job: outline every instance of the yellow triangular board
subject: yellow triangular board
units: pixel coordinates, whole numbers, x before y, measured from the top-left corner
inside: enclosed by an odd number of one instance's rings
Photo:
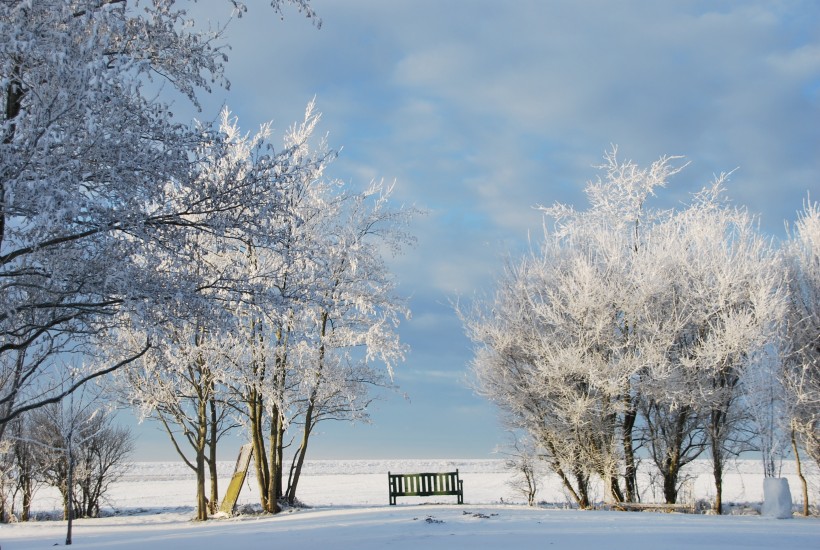
[[[234,472],[220,507],[220,512],[224,512],[231,516],[240,492],[243,485],[253,452],[252,444],[251,443],[242,446],[237,460]]]

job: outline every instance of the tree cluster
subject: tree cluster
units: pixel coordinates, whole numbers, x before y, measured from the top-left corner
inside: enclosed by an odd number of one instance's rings
[[[11,437],[2,456],[0,511],[5,522],[12,516],[23,522],[32,519],[31,508],[35,494],[40,487],[49,486],[59,489],[63,503],[63,519],[83,517],[99,517],[101,506],[112,483],[118,481],[125,472],[128,458],[133,449],[134,438],[129,428],[117,425],[114,416],[100,409],[101,404],[98,398],[83,402],[70,398],[61,403],[52,403],[17,417],[10,425]]]
[[[218,438],[237,423],[246,425],[254,446],[265,510],[274,511],[281,496],[285,432],[296,427],[303,431],[286,496],[292,501],[311,431],[321,419],[366,419],[369,385],[390,383],[373,362],[384,361],[388,372],[404,353],[394,328],[407,309],[396,295],[383,256],[410,240],[403,228],[413,209],[393,209],[387,204],[390,189],[378,184],[358,194],[323,176],[335,153],[313,134],[320,117],[310,103],[303,121],[287,131],[281,147],[272,145],[270,124],[251,135],[242,133],[227,109],[214,124],[176,122],[167,99],[173,93],[199,107],[196,94],[224,83],[225,49],[221,28],[206,31],[185,11],[186,2],[170,0],[39,0],[0,1],[0,289],[0,443],[10,442],[7,429],[29,412],[55,405],[93,379],[123,369],[124,398],[165,425],[181,455],[187,445],[195,452],[186,461],[198,472],[198,517],[207,518],[204,471],[209,462],[214,483],[210,503],[216,504],[215,449]],[[289,3],[309,18],[316,17],[307,0],[273,0],[276,13]],[[239,16],[247,10],[242,3],[226,0],[225,6]],[[64,384],[67,365],[84,365]]]
[[[715,485],[714,510],[721,511],[722,478],[728,457],[753,449],[764,450],[764,457],[783,456],[782,419],[791,419],[801,442],[810,454],[817,434],[818,358],[817,230],[808,228],[818,218],[816,205],[808,208],[798,224],[794,238],[780,248],[760,234],[753,215],[726,202],[723,174],[680,209],[664,211],[649,208],[648,201],[680,168],[668,156],[643,169],[631,162],[619,162],[614,151],[606,156],[605,175],[585,188],[590,207],[582,212],[560,204],[543,210],[553,224],[546,224],[543,243],[520,261],[512,261],[498,282],[495,296],[459,312],[476,347],[473,368],[480,392],[497,404],[512,427],[530,436],[573,500],[582,508],[593,506],[592,485],[602,483],[608,502],[638,502],[648,488],[639,486],[638,467],[642,459],[648,460],[657,474],[665,501],[673,504],[677,500],[687,464],[704,455],[712,460]]]
[[[269,243],[257,240],[235,248],[218,246],[204,254],[200,269],[228,265],[247,286],[219,290],[222,297],[209,315],[189,315],[185,320],[154,327],[153,331],[166,331],[149,352],[119,373],[125,398],[162,424],[180,455],[197,474],[198,516],[205,520],[218,503],[216,457],[218,440],[232,428],[242,427],[250,436],[263,510],[277,512],[281,498],[293,505],[310,438],[317,423],[327,420],[367,421],[370,387],[389,386],[392,366],[402,359],[406,349],[395,333],[401,318],[409,314],[403,300],[395,294],[392,278],[383,258],[384,247],[399,247],[411,238],[402,230],[414,210],[388,208],[391,189],[378,183],[361,193],[346,193],[341,185],[312,177],[293,182],[287,190],[278,225],[285,228],[285,237]],[[142,341],[145,331],[133,330],[120,333],[128,341]],[[295,440],[291,463],[287,467],[285,451]],[[375,367],[375,360],[387,366],[386,372]]]

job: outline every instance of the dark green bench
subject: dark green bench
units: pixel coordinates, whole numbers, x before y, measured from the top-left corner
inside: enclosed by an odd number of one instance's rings
[[[455,472],[435,473],[395,474],[388,472],[389,486],[389,505],[395,505],[397,496],[430,496],[447,495],[458,496],[457,503],[463,505],[463,481],[459,479],[459,473],[457,469]]]

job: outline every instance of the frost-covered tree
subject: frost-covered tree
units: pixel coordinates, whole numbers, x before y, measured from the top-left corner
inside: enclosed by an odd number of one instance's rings
[[[640,321],[642,351],[653,353],[654,359],[647,367],[642,385],[642,404],[653,458],[663,475],[665,499],[674,503],[677,490],[677,471],[708,447],[713,461],[716,487],[715,509],[719,511],[723,469],[727,455],[744,450],[744,411],[742,405],[747,370],[761,367],[753,361],[776,336],[777,324],[782,314],[781,278],[775,250],[758,232],[753,218],[745,210],[733,208],[723,200],[722,177],[713,186],[696,195],[690,205],[655,225],[648,234],[645,250],[635,268],[635,283],[645,290]]]
[[[639,499],[634,450],[643,445],[662,476],[665,501],[675,503],[683,467],[711,447],[718,496],[726,454],[742,450],[744,409],[740,406],[745,371],[753,366],[752,356],[774,338],[782,304],[775,252],[757,233],[751,215],[724,202],[721,177],[678,212],[648,209],[645,202],[678,170],[666,156],[646,169],[617,161],[614,151],[606,157],[605,177],[586,186],[590,209],[579,212],[560,204],[545,210],[556,222],[546,230],[542,247],[505,271],[493,300],[461,317],[477,347],[473,368],[482,393],[498,403],[515,427],[525,430],[540,444],[551,466],[580,507],[590,506],[589,487],[594,478],[604,481],[608,497],[615,501]]]
[[[93,514],[99,513],[99,502],[108,486],[121,473],[118,469],[131,450],[132,438],[127,429],[114,427],[103,400],[102,394],[87,385],[78,392],[72,392],[62,401],[47,404],[33,411],[31,430],[28,436],[33,445],[40,475],[51,485],[57,488],[63,497],[64,517],[67,521],[66,545],[72,544],[74,518],[89,511]],[[67,387],[75,383],[75,379],[83,377],[79,368],[68,368],[69,376],[61,382]]]
[[[135,438],[129,427],[116,424],[112,414],[94,416],[86,429],[91,435],[79,448],[74,478],[76,483],[74,510],[78,517],[100,517],[100,509],[112,484],[120,480],[125,473],[134,446]]]
[[[589,184],[585,190],[592,206],[582,213],[560,204],[544,210],[556,223],[546,231],[541,249],[508,268],[490,305],[464,315],[467,331],[478,346],[474,368],[482,392],[498,403],[505,412],[541,446],[552,469],[558,474],[572,498],[582,507],[591,506],[590,485],[595,478],[605,481],[608,498],[617,501],[638,499],[635,457],[639,375],[647,357],[638,350],[636,294],[640,289],[630,277],[630,270],[642,248],[645,232],[658,214],[646,208],[645,201],[677,171],[671,158],[662,158],[647,169],[618,161],[614,151],[606,156],[605,177]]]
[[[39,470],[38,451],[36,444],[30,439],[33,429],[33,422],[30,413],[16,418],[10,427],[10,442],[13,460],[13,473],[15,489],[12,499],[12,505],[15,497],[19,492],[20,502],[20,521],[28,521],[31,517],[31,506],[35,492],[44,482]]]
[[[217,439],[225,429],[226,409],[222,401],[225,395],[224,390],[220,391],[222,373],[219,367],[224,364],[218,338],[211,334],[207,325],[192,319],[182,327],[169,329],[169,334],[138,361],[121,372],[120,380],[125,389],[125,399],[139,409],[142,417],[157,420],[170,438],[175,450],[196,475],[197,520],[206,520],[214,510],[208,507],[209,494],[206,485],[206,478],[209,473],[211,484],[210,503],[218,503],[218,490],[214,459],[209,460],[209,448],[215,456]],[[213,467],[206,471],[206,463]]]
[[[228,344],[233,361],[230,384],[237,401],[243,405],[248,431],[254,450],[256,473],[263,509],[273,512],[282,493],[283,452],[285,432],[292,418],[291,405],[297,384],[294,380],[294,357],[307,352],[303,337],[306,306],[320,281],[320,265],[315,259],[321,252],[322,223],[336,211],[326,199],[332,188],[323,178],[324,168],[333,155],[325,150],[322,143],[316,151],[308,148],[308,140],[320,118],[311,104],[302,123],[291,128],[286,136],[285,147],[304,159],[313,159],[310,172],[283,171],[279,208],[272,212],[270,227],[277,227],[277,238],[272,240],[267,235],[247,236],[240,247],[225,251],[228,260],[248,283],[231,309],[237,323]]]
[[[304,123],[290,130],[281,150],[275,153],[267,143],[270,132],[268,124],[252,135],[240,133],[236,120],[224,110],[219,130],[196,150],[197,181],[200,187],[215,189],[244,185],[266,189],[267,199],[240,206],[243,223],[224,232],[201,232],[188,235],[181,245],[188,260],[186,273],[195,286],[186,300],[165,309],[166,315],[152,326],[136,323],[129,326],[126,343],[154,339],[155,346],[126,370],[125,386],[130,401],[139,405],[143,415],[157,418],[166,429],[179,453],[197,474],[197,518],[208,519],[205,464],[209,465],[211,485],[210,501],[213,507],[218,501],[218,494],[215,457],[217,440],[232,423],[226,423],[230,397],[224,387],[233,361],[225,354],[227,335],[242,332],[243,308],[267,287],[267,275],[249,270],[245,258],[260,251],[275,250],[287,236],[285,227],[280,221],[286,211],[285,198],[297,181],[312,180],[319,177],[329,154],[324,151],[311,152],[307,145],[317,118],[310,106]],[[193,458],[186,458],[183,447],[192,448]],[[187,200],[185,194],[173,200]],[[162,251],[153,251],[154,256],[161,256]]]
[[[404,300],[395,293],[395,283],[383,257],[383,249],[397,253],[412,240],[405,227],[416,210],[407,208],[393,209],[389,202],[393,189],[378,182],[361,193],[343,194],[337,198],[338,214],[329,220],[321,238],[323,255],[319,258],[323,267],[313,299],[303,306],[309,320],[309,330],[306,334],[309,353],[298,358],[297,365],[300,396],[296,404],[296,424],[301,426],[301,439],[290,471],[286,495],[291,504],[295,501],[297,485],[307,451],[310,436],[317,423],[326,420],[365,420],[369,418],[367,410],[369,386],[386,385],[395,365],[404,359],[405,346],[400,343],[396,330],[402,317],[409,315]],[[384,364],[386,373],[374,368],[373,362]]]
[[[0,304],[0,437],[6,423],[26,410],[60,399],[87,381],[135,360],[151,345],[143,340],[115,361],[88,372],[71,387],[46,386],[43,372],[60,366],[53,358],[64,352],[83,353],[96,344],[95,337],[119,327],[124,321],[153,323],[176,304],[196,301],[200,284],[187,270],[184,241],[192,234],[227,235],[236,230],[267,232],[246,217],[246,205],[273,208],[279,199],[260,177],[228,180],[217,186],[205,185],[201,155],[192,165],[192,152],[203,143],[212,145],[217,137],[201,128],[174,123],[168,106],[156,93],[145,91],[148,81],[161,81],[196,102],[196,92],[223,81],[224,50],[218,46],[219,32],[199,31],[179,3],[171,0],[120,1],[116,0],[11,0],[0,3],[0,210],[0,278],[4,286]],[[306,0],[291,2],[310,17],[314,15]],[[279,11],[287,0],[275,0],[272,4]],[[226,8],[243,7],[237,2],[226,2]]]
[[[786,337],[788,353],[784,361],[783,378],[790,415],[794,452],[798,454],[798,441],[813,460],[820,466],[820,206],[815,202],[807,202],[799,216],[789,240],[784,248],[788,273],[789,301]],[[808,490],[803,479],[804,512],[808,512]]]
[[[545,472],[545,463],[538,455],[538,448],[528,436],[520,438],[513,436],[512,443],[501,450],[496,451],[505,457],[505,468],[514,475],[507,485],[526,499],[529,506],[535,506],[537,494],[541,486],[541,480]]]
[[[32,425],[31,414],[29,413],[18,417],[9,424],[5,440],[0,446],[0,522],[5,522],[13,520],[26,521],[31,520],[31,508],[34,495],[39,487],[44,484],[44,480],[40,473],[37,449],[31,438]]]
[[[248,428],[254,447],[256,470],[264,510],[277,511],[277,500],[283,496],[293,501],[311,433],[318,422],[327,419],[352,420],[366,418],[368,385],[383,384],[383,372],[373,368],[374,361],[385,362],[388,372],[405,352],[394,331],[405,310],[404,301],[395,295],[393,279],[382,257],[385,246],[397,250],[408,238],[403,227],[413,210],[389,207],[389,190],[377,185],[361,193],[345,193],[338,183],[314,179],[299,181],[285,193],[286,210],[282,214],[283,238],[275,248],[249,247],[244,262],[251,277],[267,284],[248,297],[242,309],[243,327],[237,338],[233,355],[237,358],[233,386],[246,406]],[[300,439],[285,486],[283,478],[285,439],[290,428]]]

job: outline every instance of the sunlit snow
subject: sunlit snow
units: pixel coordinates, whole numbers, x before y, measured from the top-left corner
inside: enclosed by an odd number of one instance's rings
[[[180,463],[136,463],[125,478],[114,486],[103,518],[74,521],[73,537],[76,548],[176,550],[283,548],[434,549],[471,548],[675,549],[777,548],[816,549],[820,540],[820,518],[795,515],[793,519],[781,520],[760,516],[763,480],[759,461],[740,461],[726,477],[725,502],[733,503],[731,516],[653,512],[581,511],[571,509],[556,479],[548,478],[538,495],[541,506],[529,509],[508,485],[510,474],[499,460],[308,461],[299,494],[306,507],[271,516],[252,513],[256,493],[253,478],[245,482],[236,517],[192,522],[195,485],[190,471]],[[43,519],[60,508],[56,494],[43,489],[36,496],[37,521],[0,526],[0,549],[5,550],[48,548],[64,544],[66,522]],[[442,471],[459,468],[465,491],[465,506],[455,505],[455,497],[400,497],[398,506],[388,506],[387,472]],[[710,498],[709,463],[696,463],[687,489],[695,500]],[[800,493],[792,463],[786,463],[782,472],[790,484],[797,512]],[[226,487],[234,463],[220,463],[221,487]],[[810,491],[817,495],[818,474],[812,469]],[[650,493],[644,494],[645,502],[653,499]]]

